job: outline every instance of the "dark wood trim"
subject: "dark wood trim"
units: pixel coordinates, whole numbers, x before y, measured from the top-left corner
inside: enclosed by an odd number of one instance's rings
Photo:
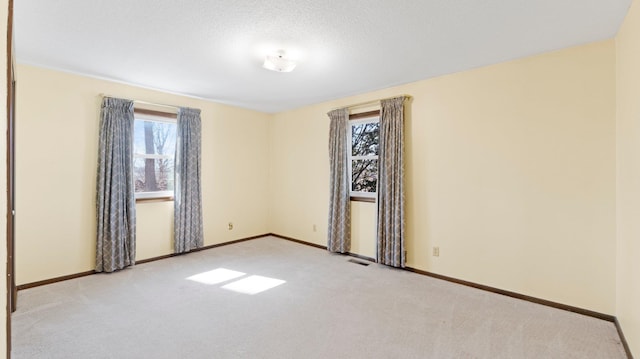
[[[285,236],[273,233],[268,234],[270,235],[282,239],[294,242],[300,244],[309,246],[320,249],[327,250],[326,246],[308,242]],[[373,258],[369,257],[349,252],[345,253],[336,253],[349,256],[363,260],[369,261],[374,263],[377,261]]]
[[[354,120],[359,119],[372,117],[379,116],[380,114],[380,110],[372,110],[374,111],[369,111],[360,113],[352,114],[349,115],[349,120]]]
[[[6,189],[7,195],[7,202],[6,247],[7,251],[6,274],[6,323],[6,358],[11,358],[11,318],[12,312],[16,310],[17,290],[15,283],[15,266],[14,209],[14,168],[15,164],[14,147],[15,101],[15,70],[13,66],[14,60],[13,45],[13,0],[8,0],[7,30],[6,37],[7,41],[6,48],[6,82],[7,92],[6,105],[7,127],[6,142],[7,154],[6,161],[7,179]]]
[[[614,319],[614,323],[615,325],[626,354],[628,359],[633,359],[633,355],[632,354],[629,346],[625,337],[622,329],[618,319],[616,316]]]
[[[350,201],[357,202],[361,202],[376,203],[376,198],[369,197],[351,196],[350,199]]]
[[[136,263],[134,264],[138,265],[156,261],[173,257],[180,255],[181,254],[172,253],[170,254],[154,257],[149,258],[136,261]]]
[[[234,244],[251,240],[265,237],[269,235],[270,234],[259,234],[261,235],[257,235],[243,238],[222,243],[210,245],[199,248],[192,251],[193,252],[201,251],[215,248],[228,245]]]
[[[463,285],[490,292],[507,296],[526,301],[576,313],[604,320],[611,322],[615,322],[616,318],[615,316],[597,312],[564,304],[551,301],[488,286],[468,281],[458,279],[417,269],[410,267],[400,268],[400,269],[435,278],[458,284]],[[302,244],[327,250],[326,246],[319,245],[292,238],[272,233],[269,235]],[[361,259],[376,262],[374,258],[367,257],[352,253],[346,253],[344,254]]]
[[[145,115],[149,115],[173,119],[177,119],[177,113],[153,110],[138,108],[137,109],[134,105],[134,113],[136,113]]]
[[[268,234],[272,236],[282,239],[301,244],[321,249],[327,250],[327,247],[322,245],[317,244],[296,239],[294,238],[281,235],[273,233]]]
[[[615,316],[597,312],[564,304],[496,288],[476,283],[458,279],[409,267],[397,268],[399,270],[404,270],[461,285],[467,286],[486,291],[550,307],[596,318],[614,323],[615,325],[628,358],[634,359],[633,357],[618,320]],[[193,250],[193,251],[181,254],[171,254],[137,261],[136,264],[141,264],[199,251],[205,250],[260,238],[271,236],[304,245],[320,249],[327,250],[326,246],[321,245],[274,233],[268,233],[217,244],[211,245]],[[81,277],[94,274],[95,270],[86,272],[20,285],[17,288],[21,290]],[[373,258],[353,253],[344,253],[344,255],[372,262],[377,261]]]
[[[93,270],[90,271],[82,272],[53,278],[19,285],[17,287],[18,290],[23,290],[45,285],[51,284],[68,280],[73,279],[79,278],[97,273]]]
[[[223,246],[237,243],[268,236],[270,234],[261,234],[263,235],[258,235],[240,239],[231,241],[207,246],[192,250],[193,251],[178,254],[174,253],[161,256],[144,259],[136,261],[136,265],[138,265],[182,255]],[[97,273],[93,270],[59,277],[23,284],[16,287],[20,290],[51,284],[72,279],[78,278]]]
[[[593,311],[564,304],[547,300],[526,295],[493,287],[442,275],[409,267],[405,267],[404,270],[446,281],[471,287],[478,289],[519,299],[534,303],[543,305],[584,315],[612,322],[615,320],[615,316]]]

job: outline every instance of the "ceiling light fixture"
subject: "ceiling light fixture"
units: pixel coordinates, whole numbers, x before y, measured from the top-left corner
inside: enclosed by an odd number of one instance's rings
[[[267,55],[263,64],[263,67],[266,69],[279,72],[290,72],[296,67],[297,63],[291,59],[287,58],[286,54],[284,50],[280,50],[274,55]]]

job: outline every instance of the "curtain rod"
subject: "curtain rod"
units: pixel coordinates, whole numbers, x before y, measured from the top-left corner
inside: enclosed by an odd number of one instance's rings
[[[170,108],[176,110],[180,109],[179,108],[178,106],[163,104],[150,102],[139,100],[132,100],[134,103],[150,105],[155,106]],[[100,95],[102,98],[107,97],[115,98],[119,98],[119,97],[101,93]]]
[[[406,100],[413,98],[409,95],[403,94],[405,95],[399,95],[391,97],[363,102],[354,104],[348,106],[337,108],[335,109],[347,108],[345,109],[350,109],[363,106],[370,105],[378,104],[382,101],[400,97],[405,97],[405,101]]]

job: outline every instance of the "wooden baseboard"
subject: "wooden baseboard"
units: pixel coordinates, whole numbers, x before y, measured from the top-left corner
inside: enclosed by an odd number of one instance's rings
[[[585,309],[530,296],[484,285],[421,270],[410,267],[405,267],[404,270],[454,283],[471,287],[527,301],[580,314],[612,322],[616,320],[615,316]],[[326,246],[316,244],[307,242],[293,238],[273,233],[269,235],[302,244],[327,250]],[[374,258],[367,257],[352,253],[344,253],[346,255],[370,261],[375,262]]]
[[[317,244],[304,241],[290,237],[284,236],[277,234],[271,233],[268,235],[275,237],[286,240],[305,245],[320,249],[327,250],[327,246]],[[375,258],[373,258],[353,253],[349,252],[345,253],[337,253],[346,255],[360,259],[372,262],[376,262]]]
[[[210,245],[195,249],[187,253],[175,254],[175,253],[139,260],[134,264],[139,265],[173,257],[190,253],[214,248],[222,246],[229,245],[241,242],[264,237],[270,234],[262,234],[222,243]],[[67,275],[53,278],[34,282],[18,285],[16,288],[18,291],[31,288],[55,283],[59,282],[91,275],[96,273],[94,270],[84,272]]]
[[[526,301],[596,318],[614,323],[628,358],[633,359],[630,349],[624,335],[618,319],[614,316],[547,300],[497,288],[425,271],[406,266],[403,270],[458,284],[467,286],[486,291],[507,296]],[[270,236],[320,249],[327,250],[326,246],[308,242],[294,238],[273,233],[258,235],[222,243],[207,246],[182,254],[171,254],[137,261],[136,264],[141,264],[199,251],[206,250],[223,246],[265,237]],[[17,286],[17,290],[21,290],[81,277],[97,273],[93,270],[80,273],[63,276],[45,280],[24,284]],[[373,258],[353,253],[345,253],[345,255],[372,262],[377,261]]]
[[[68,280],[83,277],[97,273],[93,270],[88,271],[69,275],[62,276],[44,280],[18,285],[16,288],[18,291],[31,288],[55,283]]]
[[[632,354],[629,346],[625,337],[622,329],[618,319],[616,316],[614,319],[614,323],[624,348],[628,359],[633,359],[633,355]]]
[[[612,322],[615,320],[615,316],[568,305],[547,300],[510,291],[484,285],[459,279],[425,271],[409,267],[405,267],[404,269],[415,273],[459,284],[494,293],[499,294],[534,303],[539,304],[580,314]]]
[[[191,252],[206,250],[219,247],[238,243],[251,240],[265,237],[269,235],[268,233],[265,234],[257,235],[243,238],[222,243],[205,246],[194,250]]]
[[[622,344],[629,359],[633,359],[633,357],[618,320],[615,316],[585,309],[530,296],[480,284],[438,274],[409,267],[405,267],[400,269],[442,280],[479,289],[493,293],[507,296],[534,303],[572,312],[579,314],[588,316],[614,323],[618,332]],[[326,250],[328,247],[273,233],[269,235],[279,238],[305,245]],[[353,253],[345,253],[345,255],[373,262],[376,262],[375,258],[360,255]]]
[[[327,246],[320,245],[313,243],[304,241],[290,237],[285,236],[273,233],[271,233],[268,235],[275,237],[286,240],[305,245],[321,249],[327,250]]]
[[[210,249],[246,241],[264,237],[270,234],[261,234],[263,235],[258,235],[222,243],[210,245],[199,248],[194,249],[188,252],[182,253],[175,253],[154,257],[137,261],[135,265],[143,264],[173,257],[178,256],[185,255],[190,253],[197,252]]]

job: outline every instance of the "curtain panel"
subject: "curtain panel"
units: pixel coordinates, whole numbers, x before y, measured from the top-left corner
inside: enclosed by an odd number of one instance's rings
[[[328,240],[327,249],[332,252],[347,253],[350,249],[351,237],[350,206],[350,187],[348,169],[347,137],[348,121],[349,116],[347,109],[337,109],[328,113],[330,120],[329,153],[330,161],[330,196],[328,230]]]
[[[396,267],[405,267],[406,260],[405,247],[405,195],[404,172],[404,104],[405,96],[381,101],[379,153],[378,190],[377,253],[377,261],[383,264]]]
[[[201,118],[199,109],[185,108],[180,108],[177,117],[177,128],[175,162],[174,229],[174,248],[176,253],[184,253],[203,246],[204,242],[203,235],[203,224],[201,182]]]
[[[134,122],[133,101],[121,99],[104,97],[102,102],[100,122],[97,179],[97,227],[96,272],[112,272],[135,264],[136,219],[133,177],[133,126]]]

